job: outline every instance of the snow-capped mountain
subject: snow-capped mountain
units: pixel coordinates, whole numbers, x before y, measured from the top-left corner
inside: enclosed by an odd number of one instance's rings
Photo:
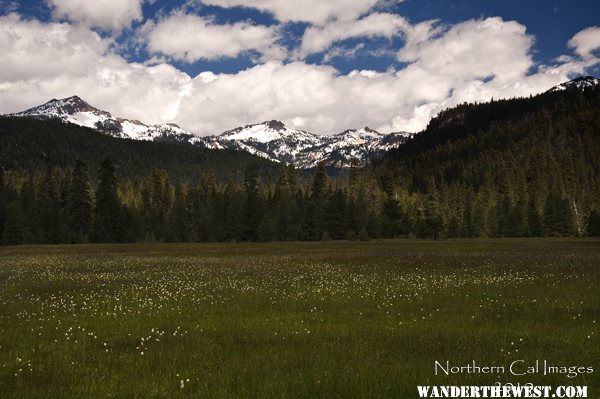
[[[318,135],[299,130],[287,128],[281,121],[268,121],[266,122],[236,128],[225,132],[217,136],[212,136],[204,137],[204,144],[211,148],[226,148],[243,150],[262,157],[286,164],[294,163],[300,153],[306,150],[318,146],[321,142]]]
[[[11,116],[24,117],[31,117],[39,119],[59,119],[66,122],[95,129],[115,137],[154,141],[174,139],[193,143],[198,138],[191,133],[186,131],[175,124],[169,124],[147,125],[137,120],[132,120],[114,117],[108,112],[95,108],[77,96],[73,96],[63,99],[53,99],[44,104],[19,113],[11,114]]]
[[[293,164],[304,169],[313,167],[322,160],[329,166],[344,168],[356,164],[362,165],[370,158],[405,142],[413,134],[407,133],[399,133],[383,134],[368,128],[347,131],[334,135],[320,135],[286,127],[281,121],[269,121],[237,128],[218,135],[202,137],[187,131],[174,124],[147,125],[139,121],[114,117],[111,113],[95,108],[76,95],[63,99],[54,99],[42,105],[11,115],[18,117],[30,117],[40,119],[58,119],[64,122],[92,128],[115,137],[139,140],[180,142],[213,149],[229,149],[245,151],[267,159],[285,164]]]
[[[286,164],[292,163],[301,169],[311,168],[321,161],[330,166],[341,168],[349,167],[355,162],[362,165],[371,157],[404,143],[412,134],[406,133],[393,133],[388,135],[380,133],[368,128],[357,130],[350,130],[334,135],[319,135],[286,127],[282,122],[273,120],[237,128],[226,132],[218,136],[203,137],[203,145],[209,148],[226,148],[243,150],[265,158]]]
[[[592,87],[600,85],[600,79],[592,76],[582,76],[567,82],[555,86],[548,90],[548,92],[562,91],[569,89],[577,89],[581,90]]]

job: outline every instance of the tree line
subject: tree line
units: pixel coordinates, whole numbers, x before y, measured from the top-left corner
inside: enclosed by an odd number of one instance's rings
[[[317,167],[310,181],[302,182],[293,166],[286,167],[275,184],[268,184],[260,180],[257,167],[249,166],[242,184],[231,181],[220,185],[212,175],[206,175],[198,185],[172,183],[165,170],[154,170],[142,181],[117,181],[114,164],[107,158],[99,167],[96,182],[90,182],[87,165],[78,161],[73,168],[56,168],[37,174],[6,173],[0,174],[0,239],[4,245],[27,244],[105,242],[203,242],[328,240],[333,239],[366,240],[373,238],[416,237],[420,238],[550,236],[600,235],[600,214],[594,209],[580,221],[571,200],[556,191],[550,190],[541,205],[532,198],[512,200],[505,187],[497,191],[491,186],[485,185],[477,192],[469,190],[463,192],[452,186],[439,186],[432,177],[425,192],[395,194],[380,187],[359,170],[351,170],[345,178],[330,180],[322,163]],[[461,208],[460,218],[456,217],[454,206]]]

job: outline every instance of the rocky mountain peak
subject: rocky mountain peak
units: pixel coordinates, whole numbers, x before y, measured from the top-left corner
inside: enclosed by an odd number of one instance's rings
[[[549,89],[548,92],[576,89],[582,90],[588,88],[594,87],[600,85],[600,79],[593,76],[582,76],[577,78],[576,78],[567,82],[562,83]]]
[[[261,123],[267,126],[269,128],[276,131],[281,131],[286,129],[286,127],[284,123],[280,121],[276,120],[270,120],[272,121],[268,121]]]

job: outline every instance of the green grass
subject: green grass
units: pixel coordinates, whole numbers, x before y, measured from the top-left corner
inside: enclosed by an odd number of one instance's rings
[[[598,321],[600,314],[600,241],[594,240],[528,240],[405,241],[255,244],[33,246],[0,248],[0,398],[385,398],[416,398],[416,385],[437,384],[481,384],[530,382],[546,385],[589,385],[590,397],[600,397]],[[509,375],[482,375],[434,376],[434,360],[462,365],[475,360],[482,365],[507,365],[516,359],[548,361],[559,366],[593,366],[595,372],[570,379],[562,374],[517,377]]]

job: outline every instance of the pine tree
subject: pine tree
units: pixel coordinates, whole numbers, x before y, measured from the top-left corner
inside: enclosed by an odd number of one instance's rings
[[[249,241],[258,241],[258,228],[260,224],[262,214],[261,203],[259,193],[258,168],[256,164],[252,164],[245,172],[244,187],[245,199],[243,209],[243,219],[242,223],[243,235],[242,239]]]
[[[7,245],[18,245],[32,242],[32,237],[28,227],[25,215],[23,212],[21,203],[19,200],[15,199],[6,206],[6,219],[4,223],[4,228],[2,236],[3,238],[3,243]]]
[[[265,242],[269,242],[273,240],[276,236],[276,228],[275,217],[271,212],[267,212],[262,218],[258,227],[258,241]]]
[[[370,239],[369,235],[365,227],[362,229],[361,229],[358,235],[358,240],[361,241],[369,241]]]
[[[87,241],[91,226],[92,218],[92,207],[91,190],[87,171],[87,167],[82,161],[77,161],[73,170],[68,192],[68,203],[67,207],[68,221],[68,225],[72,238],[74,242],[83,242]]]
[[[63,209],[60,191],[58,187],[60,183],[56,181],[56,177],[52,172],[48,171],[40,184],[37,201],[38,205],[38,215],[43,235],[43,242],[55,244],[58,243],[70,243],[72,234],[68,226],[68,219],[67,210]]]
[[[310,200],[307,205],[306,210],[305,221],[302,228],[304,233],[305,239],[318,239],[322,238],[323,232],[323,219],[325,208],[325,201],[328,194],[328,177],[325,165],[323,162],[319,162],[316,167],[313,178],[312,189],[310,195]]]
[[[345,218],[345,195],[341,189],[338,189],[330,195],[325,204],[323,216],[323,229],[334,239],[343,239],[346,232],[344,216]]]
[[[469,190],[465,199],[463,216],[462,221],[461,236],[466,237],[475,237],[474,209],[474,195],[472,190]]]
[[[526,235],[534,237],[539,237],[543,235],[544,230],[543,221],[539,209],[533,196],[530,196],[528,201],[527,212],[527,233]]]
[[[386,223],[390,222],[389,223],[390,235],[392,237],[402,233],[402,212],[400,208],[399,202],[392,196],[388,196],[382,207],[382,213],[387,217]]]
[[[545,235],[550,236],[570,236],[574,235],[576,231],[574,213],[567,198],[563,198],[561,194],[557,191],[554,190],[549,193],[546,203],[546,207],[544,215],[544,219]]]
[[[185,242],[189,241],[190,235],[190,224],[189,226],[190,216],[187,207],[185,195],[185,190],[181,185],[177,185],[174,196],[175,197],[173,206],[169,215],[169,230],[167,236],[167,241],[174,242]]]
[[[213,222],[213,226],[219,226],[220,222],[222,223],[222,238],[217,233],[217,239],[228,241],[235,241],[244,239],[243,232],[243,222],[242,218],[243,212],[244,200],[241,194],[234,186],[233,182],[230,182],[227,187],[222,197],[222,201],[217,201],[217,203],[221,203],[223,205],[214,205],[217,207],[223,209],[221,214],[218,208],[215,214],[215,222]]]
[[[94,220],[92,237],[95,242],[115,242],[122,241],[124,235],[122,210],[120,204],[117,194],[117,181],[115,175],[115,169],[113,163],[109,159],[105,159],[102,163],[99,172],[99,178],[98,187],[96,193],[96,202],[94,212]]]
[[[26,230],[27,232],[27,239],[22,243],[34,243],[36,244],[43,243],[43,234],[39,215],[40,207],[39,207],[34,178],[32,175],[28,175],[22,187],[19,197],[21,201],[21,210],[24,216],[24,219],[27,226]]]
[[[317,201],[323,199],[326,193],[328,186],[328,177],[325,165],[323,162],[319,162],[315,169],[313,180],[311,196],[312,199]]]
[[[275,209],[274,213],[273,220],[276,231],[276,238],[281,241],[293,240],[299,238],[299,219],[297,201],[294,193],[297,187],[297,175],[295,169],[288,166],[282,172],[276,186],[271,206]]]
[[[3,235],[5,223],[6,213],[6,205],[7,189],[5,183],[4,171],[0,166],[0,245],[3,241]]]
[[[148,187],[148,215],[149,229],[153,232],[155,237],[160,240],[164,239],[168,233],[168,217],[172,204],[172,189],[168,173],[164,170],[155,168],[152,172],[147,183]]]
[[[600,237],[600,214],[597,210],[593,210],[595,211],[592,211],[587,219],[586,228],[586,232],[587,236],[594,237]]]
[[[444,226],[444,222],[441,210],[441,201],[438,189],[434,178],[431,177],[427,190],[425,209],[425,225],[427,230],[434,240],[437,240]]]

